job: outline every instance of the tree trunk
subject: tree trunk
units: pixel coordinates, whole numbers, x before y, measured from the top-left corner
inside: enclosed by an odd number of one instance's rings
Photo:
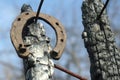
[[[120,78],[120,53],[115,45],[115,37],[111,29],[110,28],[110,24],[108,20],[108,17],[106,11],[104,11],[100,19],[96,20],[97,17],[100,13],[104,5],[103,4],[101,0],[85,0],[82,5],[82,15],[84,28],[84,32],[83,32],[82,36],[84,40],[85,46],[86,47],[89,54],[89,56],[91,64],[90,70],[91,76],[91,80],[119,80]]]
[[[48,37],[46,36],[43,24],[39,23],[30,23],[30,25],[26,26],[23,30],[23,40],[25,45],[29,45],[26,47],[29,49],[30,55],[29,53],[28,58],[23,60],[24,63],[25,75],[26,80],[51,80],[52,78],[53,73],[54,69],[53,67],[54,65],[52,60],[50,56],[51,47],[49,43],[50,41]],[[21,12],[32,11],[31,7],[28,5],[24,5],[21,10]]]

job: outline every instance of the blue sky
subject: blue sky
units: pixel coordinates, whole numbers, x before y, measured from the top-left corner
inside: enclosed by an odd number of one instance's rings
[[[2,53],[0,61],[8,62],[8,64],[10,60],[12,62],[10,63],[18,67],[20,66],[15,64],[21,63],[20,62],[20,60],[17,55],[14,49],[10,39],[10,31],[12,24],[12,23],[17,16],[18,14],[19,16],[21,7],[24,3],[29,4],[31,5],[34,11],[38,11],[37,10],[40,0],[1,0],[0,5],[0,20],[1,18],[0,23],[0,51],[1,55]],[[80,33],[81,33],[83,29],[81,21],[81,7],[80,9],[82,2],[82,0],[76,0],[78,1],[72,0],[44,0],[44,1],[41,12],[47,14],[48,14],[55,17],[62,22],[62,23],[66,28],[69,27],[73,26],[73,19],[78,22],[76,22],[77,27],[76,25],[75,27],[78,28],[77,25],[81,31]],[[62,62],[64,66],[65,60],[62,61]],[[48,31],[48,35],[49,33],[50,32],[51,35],[51,31],[49,31]],[[62,57],[65,58],[65,56]]]
[[[17,16],[18,14],[19,16],[21,6],[25,3],[28,4],[30,4],[32,7],[34,11],[38,11],[37,10],[40,0],[1,0],[0,5],[0,20],[1,18],[0,23],[0,39],[2,39],[2,42],[0,46],[0,51],[3,47],[4,48],[7,46],[11,48],[10,38],[9,34],[12,23]],[[76,16],[76,19],[79,21],[81,21],[81,14],[80,8],[82,0],[76,1],[76,2],[73,0],[55,0],[49,1],[51,0],[45,0],[43,5],[42,8],[41,12],[44,13],[51,15],[55,17],[62,22],[65,27],[68,26],[66,27],[70,26],[69,27],[73,24],[72,21],[73,15],[72,11],[75,7],[76,13],[77,13],[78,10],[80,13],[77,14],[78,16]],[[82,25],[82,23],[77,23],[78,25]]]
[[[10,36],[10,31],[12,23],[17,16],[18,15],[20,14],[20,9],[21,7],[24,3],[29,4],[31,5],[34,11],[38,11],[37,10],[40,0],[1,0],[0,3],[0,57],[0,62],[1,60],[9,63],[11,60],[11,63],[19,67],[21,66],[15,64],[20,64],[20,60],[15,52],[15,51],[12,44],[11,45]],[[62,22],[62,23],[66,28],[74,25],[72,21],[75,20],[80,22],[75,23],[75,29],[79,29],[81,36],[81,34],[83,30],[82,20],[81,15],[81,5],[83,0],[44,0],[44,4],[43,4],[41,12],[44,13],[51,15],[55,17]],[[114,7],[112,10],[112,7],[111,6],[115,4],[116,3],[113,3],[108,10],[109,10],[109,15],[113,13]],[[120,24],[116,21],[119,21],[120,19],[119,15],[114,21],[115,23]],[[89,71],[85,72],[83,72],[83,75],[89,75]],[[66,60],[60,60],[63,64],[64,66],[65,61]],[[82,48],[81,53],[86,53],[88,53],[84,51]],[[117,8],[117,5],[120,5],[119,0],[115,0],[118,1],[118,2],[116,6]],[[66,58],[64,55],[62,59],[66,59]],[[84,64],[81,64],[82,67],[84,67]],[[85,56],[82,54],[83,58]],[[120,11],[120,10],[117,10],[117,12]],[[82,45],[84,44],[80,44],[80,46]],[[110,18],[112,17],[111,15]],[[47,31],[50,32],[52,31]],[[1,65],[0,68],[1,70]],[[1,79],[1,75],[0,77]],[[112,19],[111,20],[112,22]],[[8,53],[10,54],[7,54]],[[15,54],[12,54],[13,53]]]
[[[29,4],[31,5],[34,11],[38,11],[37,10],[40,0],[1,0],[0,3],[0,11],[1,9],[0,14],[0,54],[2,53],[0,61],[3,60],[1,61],[9,62],[10,59],[12,63],[13,61],[15,66],[16,64],[18,64],[19,59],[20,60],[17,56],[17,54],[16,54],[12,44],[11,45],[10,36],[10,31],[12,23],[17,16],[18,14],[19,16],[21,7],[24,3]],[[80,30],[80,34],[82,33],[83,29],[81,14],[81,5],[83,0],[44,0],[44,1],[41,12],[47,14],[51,15],[55,17],[62,22],[62,24],[66,27],[64,28],[70,27],[74,25],[73,22],[73,20],[77,21],[74,23],[76,24],[75,29],[78,28],[76,29]],[[109,6],[112,7],[108,9],[109,11],[110,18],[112,18],[112,16],[111,14],[114,12],[112,6],[113,5],[115,4],[110,3],[113,4]],[[118,21],[120,20],[120,18],[119,16],[114,18],[114,22],[117,23],[116,25],[118,25]],[[120,5],[120,0],[115,0],[118,1],[116,5]],[[86,53],[85,50],[81,50],[82,53]],[[62,57],[66,59],[66,57],[64,56]],[[120,8],[119,10],[119,15],[120,13]],[[6,54],[6,53],[10,53],[11,54]],[[82,43],[80,46],[83,45]],[[111,21],[113,20],[111,19],[110,19]],[[63,61],[62,61],[63,63],[65,62]],[[84,65],[85,64],[81,65],[84,66]],[[50,32],[52,31],[47,31]],[[17,65],[18,66],[20,65]]]

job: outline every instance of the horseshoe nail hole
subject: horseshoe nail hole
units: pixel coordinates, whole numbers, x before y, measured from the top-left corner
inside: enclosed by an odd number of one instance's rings
[[[61,43],[62,42],[65,40],[61,39]]]
[[[26,52],[26,49],[24,48],[22,48],[22,44],[19,44],[19,52],[22,53]]]
[[[22,44],[19,44],[19,47],[22,47]]]
[[[57,56],[58,56],[58,52],[54,51],[51,51],[50,54],[51,57],[53,58]]]
[[[63,31],[60,32],[63,33]]]
[[[25,15],[29,15],[29,13],[25,13]]]
[[[56,25],[59,26],[59,24],[60,23],[56,22]]]
[[[20,49],[19,52],[22,53],[26,52],[26,49]]]
[[[20,21],[21,19],[22,18],[18,18],[17,21]]]

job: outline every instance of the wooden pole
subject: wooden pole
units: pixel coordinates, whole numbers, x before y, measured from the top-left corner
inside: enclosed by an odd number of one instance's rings
[[[102,0],[84,0],[82,6],[82,15],[84,28],[84,32],[83,32],[82,36],[84,40],[85,46],[88,52],[91,64],[90,72],[91,74],[91,80],[119,80],[120,78],[120,53],[115,44],[115,37],[111,29],[110,28],[110,23],[108,19],[108,16],[105,10],[102,14],[100,13],[103,8],[104,6],[102,2]],[[97,16],[100,14],[101,14],[99,18],[101,19],[97,19]]]

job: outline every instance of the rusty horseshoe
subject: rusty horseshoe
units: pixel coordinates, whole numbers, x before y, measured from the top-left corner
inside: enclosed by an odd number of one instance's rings
[[[24,58],[25,58],[29,55],[29,51],[26,47],[23,42],[22,35],[23,27],[24,29],[26,22],[27,24],[27,21],[35,17],[36,15],[36,13],[34,12],[23,12],[25,13],[21,13],[15,20],[12,25],[12,28],[10,33],[11,39],[12,42],[14,46],[19,57]],[[56,39],[56,44],[52,51],[50,53],[51,57],[56,60],[58,60],[61,56],[65,47],[66,43],[66,33],[64,28],[62,24],[55,18],[46,14],[41,14],[43,13],[39,14],[39,19],[43,20],[44,21],[50,25],[55,31],[56,37],[57,41]]]

